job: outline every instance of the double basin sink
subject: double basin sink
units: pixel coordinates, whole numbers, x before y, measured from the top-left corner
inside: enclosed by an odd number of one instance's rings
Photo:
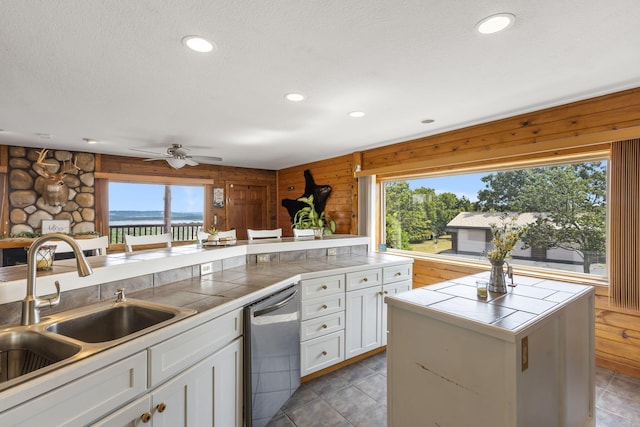
[[[18,326],[0,329],[0,391],[73,362],[163,327],[196,313],[197,311],[128,299],[120,302],[107,301],[47,316],[38,324],[30,326]]]

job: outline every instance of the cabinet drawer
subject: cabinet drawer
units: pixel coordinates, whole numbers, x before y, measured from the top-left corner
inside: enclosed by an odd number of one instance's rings
[[[342,274],[338,275],[334,275],[320,278],[301,280],[302,296],[303,300],[312,298],[316,298],[328,295],[344,292],[345,288],[345,276]]]
[[[371,269],[354,272],[346,274],[347,289],[345,290],[350,291],[357,290],[379,285],[383,284],[382,283],[382,269],[378,268],[379,269]]]
[[[150,387],[153,387],[187,368],[223,347],[228,343],[242,334],[242,310],[238,310],[222,316],[154,346],[149,348],[149,358],[150,362],[149,377]]]
[[[301,375],[304,376],[340,362],[344,360],[344,331],[339,331],[328,335],[301,343]]]
[[[344,329],[345,315],[343,311],[341,311],[336,313],[301,322],[301,341],[305,341],[332,333]]]
[[[301,306],[301,320],[306,320],[329,314],[338,312],[344,310],[344,294],[336,294],[319,298],[302,301]]]
[[[78,379],[29,401],[15,408],[0,414],[0,426],[54,426],[85,425],[95,419],[105,415],[116,408],[146,391],[147,355],[145,350],[134,355],[108,366],[82,378]]]
[[[412,264],[406,264],[390,267],[383,267],[383,282],[384,284],[406,280],[412,279]]]

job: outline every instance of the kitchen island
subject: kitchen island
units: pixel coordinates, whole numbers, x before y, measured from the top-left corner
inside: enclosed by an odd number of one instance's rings
[[[506,294],[489,293],[486,299],[478,297],[475,282],[488,279],[488,272],[427,286],[385,300],[388,305],[388,426],[524,427],[579,427],[595,425],[594,292],[593,287],[527,277],[515,277],[516,285]]]

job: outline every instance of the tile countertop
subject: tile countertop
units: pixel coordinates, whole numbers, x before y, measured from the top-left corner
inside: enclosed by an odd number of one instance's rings
[[[495,337],[511,341],[518,332],[535,322],[539,321],[571,301],[582,296],[595,293],[594,287],[557,281],[521,276],[514,276],[515,287],[508,286],[508,292],[504,294],[489,292],[486,299],[477,297],[475,281],[489,279],[489,271],[423,287],[392,297],[386,297],[386,303],[447,322],[471,329],[480,330]]]
[[[381,267],[407,263],[411,263],[412,259],[386,254],[372,253],[322,257],[296,261],[286,261],[252,264],[248,264],[219,271],[209,274],[179,281],[163,286],[127,293],[128,297],[139,299],[159,304],[171,305],[203,312],[225,304],[230,309],[244,306],[302,279],[308,279],[329,274],[338,274],[361,270],[372,266]]]
[[[106,283],[152,273],[214,261],[255,254],[318,249],[370,244],[370,238],[351,235],[330,235],[322,239],[294,238],[268,239],[249,241],[238,241],[236,245],[215,247],[199,247],[194,244],[128,253],[124,252],[100,256],[87,257],[94,271],[92,275],[82,278],[76,275],[75,259],[55,261],[51,271],[38,272],[37,289],[39,296],[55,292],[54,281],[59,280],[63,291],[77,289],[98,284]],[[25,265],[0,268],[0,304],[22,300],[25,294],[27,269]],[[169,263],[166,258],[171,258]]]

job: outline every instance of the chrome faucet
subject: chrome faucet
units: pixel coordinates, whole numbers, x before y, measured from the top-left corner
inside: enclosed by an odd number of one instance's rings
[[[77,272],[80,277],[84,277],[93,273],[89,264],[82,251],[75,240],[65,234],[55,233],[51,233],[38,238],[33,242],[28,251],[27,270],[27,283],[26,296],[23,300],[22,305],[22,316],[21,325],[31,325],[39,323],[40,319],[40,307],[45,306],[52,307],[58,304],[60,300],[60,286],[58,281],[55,282],[56,290],[56,294],[53,298],[42,299],[36,296],[36,269],[37,265],[36,256],[39,248],[46,242],[52,240],[62,240],[69,244],[75,253],[77,265]]]

